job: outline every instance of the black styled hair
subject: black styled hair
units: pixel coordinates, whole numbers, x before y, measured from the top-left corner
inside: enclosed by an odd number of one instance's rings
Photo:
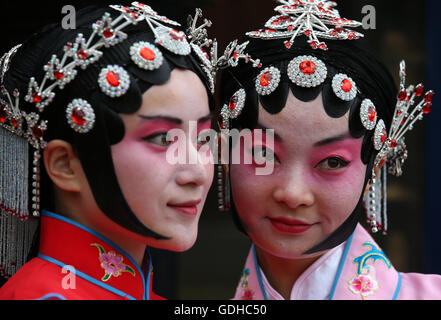
[[[315,100],[321,92],[324,108],[329,117],[336,118],[341,117],[349,112],[349,130],[352,137],[357,138],[363,137],[363,141],[360,158],[367,167],[363,191],[369,180],[377,151],[373,148],[372,138],[375,130],[366,130],[361,122],[359,111],[361,103],[365,98],[369,98],[376,107],[378,119],[383,119],[388,131],[392,120],[396,97],[397,89],[393,79],[386,67],[375,55],[359,44],[360,40],[355,41],[343,40],[333,40],[327,41],[328,51],[312,49],[303,37],[298,37],[292,47],[288,50],[283,44],[283,40],[267,40],[246,38],[242,41],[249,41],[246,51],[253,59],[261,59],[262,68],[255,68],[249,63],[240,63],[237,67],[224,70],[222,74],[220,94],[222,103],[228,104],[229,100],[238,89],[243,88],[246,92],[246,101],[242,112],[237,119],[232,120],[232,127],[240,129],[244,128],[253,129],[257,126],[259,103],[269,114],[278,114],[285,106],[289,91],[299,100],[306,102]],[[292,59],[304,55],[314,56],[324,62],[328,71],[326,79],[321,85],[311,88],[300,87],[291,81],[287,74],[287,66]],[[305,253],[311,253],[328,249],[337,246],[350,236],[358,223],[360,213],[363,209],[363,192],[354,211],[346,221],[327,239]],[[279,85],[274,92],[266,96],[262,96],[257,93],[255,87],[255,79],[263,69],[271,66],[275,67],[281,71],[281,77]],[[336,96],[332,88],[332,78],[340,72],[347,75],[354,80],[358,89],[357,97],[350,101],[343,101]],[[238,214],[231,194],[231,208],[234,222],[241,231],[246,233],[245,228]]]
[[[56,89],[56,97],[41,114],[41,118],[48,121],[48,128],[44,135],[44,140],[62,139],[72,144],[79,157],[98,207],[110,218],[123,227],[138,234],[161,239],[166,238],[154,232],[139,221],[128,205],[120,188],[115,172],[111,155],[110,146],[121,141],[125,133],[124,124],[119,113],[130,114],[134,113],[142,106],[142,94],[152,86],[167,83],[173,69],[178,68],[190,70],[197,74],[206,88],[209,99],[210,109],[213,103],[208,80],[193,54],[182,56],[170,52],[158,45],[164,57],[164,61],[159,69],[150,71],[139,68],[130,58],[130,46],[136,42],[143,41],[155,44],[154,34],[144,21],[126,27],[122,30],[128,38],[114,46],[100,48],[103,54],[98,61],[90,65],[84,70],[77,68],[78,73],[75,79],[62,90]],[[21,92],[20,109],[28,113],[37,111],[34,106],[24,100],[30,78],[34,77],[39,83],[46,73],[43,69],[53,54],[60,58],[64,55],[63,48],[68,42],[73,43],[80,32],[87,39],[93,31],[92,24],[101,19],[107,11],[114,19],[121,13],[109,7],[89,6],[77,12],[76,30],[65,30],[58,23],[46,26],[31,36],[19,49],[13,58],[9,70],[4,77],[4,84],[10,93],[16,88]],[[104,94],[98,86],[99,71],[109,65],[119,65],[127,71],[130,77],[130,86],[126,94],[116,98],[112,98]],[[95,121],[93,129],[86,133],[77,133],[68,125],[65,114],[67,105],[75,98],[82,98],[89,102],[95,112]],[[51,181],[44,169],[44,165],[41,166],[41,208],[54,210],[54,203]]]

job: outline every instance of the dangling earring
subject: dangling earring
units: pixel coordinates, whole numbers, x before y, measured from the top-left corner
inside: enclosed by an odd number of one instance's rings
[[[229,132],[231,119],[236,119],[240,114],[245,106],[246,92],[243,88],[241,88],[235,92],[228,103],[223,106],[220,113],[220,122],[219,120],[220,134],[218,137],[218,159],[221,163],[217,165],[218,201],[218,207],[220,211],[228,211],[231,206],[229,170],[229,156],[225,157],[224,158],[222,146],[224,146],[223,141],[227,141],[226,146],[227,150],[229,150]]]
[[[372,172],[372,177],[368,191],[364,198],[364,205],[366,210],[367,218],[367,222],[369,223],[372,233],[376,233],[381,229],[383,230],[383,234],[387,234],[387,180],[386,182],[387,175],[386,162],[378,172],[378,177],[375,173],[375,168]]]
[[[217,172],[218,194],[218,205],[219,211],[227,211],[229,210],[231,206],[230,197],[230,185],[228,169],[228,165],[219,164],[218,166],[217,164]]]
[[[217,181],[218,207],[219,211],[228,211],[230,208],[230,191],[229,168],[228,164],[229,162],[229,157],[224,157],[225,149],[229,151],[229,145],[227,142],[226,146],[222,143],[225,139],[229,139],[228,129],[221,129],[220,133],[218,137],[218,154],[217,177]],[[223,125],[229,128],[230,117],[223,119]],[[225,138],[225,133],[227,135]]]

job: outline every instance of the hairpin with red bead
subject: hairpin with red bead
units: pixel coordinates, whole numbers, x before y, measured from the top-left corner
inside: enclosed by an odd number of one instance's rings
[[[404,135],[409,131],[413,129],[414,125],[417,121],[422,120],[424,115],[430,113],[432,106],[432,101],[435,93],[432,90],[428,91],[424,94],[424,88],[423,84],[418,84],[417,86],[411,85],[405,88],[406,72],[405,60],[400,63],[400,91],[398,95],[389,135],[383,144],[382,149],[384,152],[379,151],[383,156],[387,154],[388,158],[391,158],[397,147],[404,144]],[[418,104],[411,111],[410,109],[415,103],[415,99],[421,98]],[[376,165],[378,165],[381,160],[379,155],[376,160]],[[401,172],[401,170],[394,170],[397,172]]]
[[[246,95],[245,91],[242,87],[234,93],[230,100],[228,104],[229,105],[225,104],[221,110],[220,114],[223,120],[220,122],[220,129],[229,129],[229,120],[237,118],[240,114],[245,104]]]
[[[340,17],[338,10],[334,8],[337,4],[333,1],[313,0],[278,0],[282,5],[277,6],[274,10],[280,14],[274,16],[267,21],[264,29],[248,32],[247,35],[254,38],[269,39],[279,39],[290,38],[283,44],[289,49],[293,44],[296,37],[304,34],[308,39],[309,45],[314,49],[318,49],[327,50],[328,48],[325,42],[321,42],[318,38],[341,40],[351,40],[363,37],[363,34],[347,29],[362,26],[360,22]]]

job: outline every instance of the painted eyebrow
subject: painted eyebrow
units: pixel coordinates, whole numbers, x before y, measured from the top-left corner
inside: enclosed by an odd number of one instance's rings
[[[315,143],[314,142],[314,147],[318,147],[330,144],[335,142],[342,141],[351,137],[350,133],[346,133],[344,134],[343,134],[328,138],[321,140]]]
[[[173,117],[168,116],[156,115],[158,116],[153,116],[139,115],[139,117],[145,120],[161,120],[174,123],[180,125],[184,122],[181,119]],[[199,124],[212,119],[212,115],[210,114],[200,118],[197,120],[198,124]]]
[[[207,115],[203,117],[202,117],[197,120],[198,124],[203,123],[209,120],[211,121],[213,117],[213,116],[211,113]]]
[[[271,129],[274,131],[274,136],[275,140],[280,141],[278,142],[282,142],[283,140],[280,135],[278,135],[275,131],[275,129]],[[256,126],[256,128],[261,129],[265,131],[269,130],[269,129],[262,125],[263,124],[257,123]]]

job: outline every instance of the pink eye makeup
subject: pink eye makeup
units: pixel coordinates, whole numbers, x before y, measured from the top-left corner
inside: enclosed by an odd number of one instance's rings
[[[255,166],[260,167],[264,167],[266,163],[273,161],[275,164],[280,163],[280,161],[278,157],[271,148],[266,147],[268,146],[262,145],[254,145],[249,151],[252,156],[252,164]]]
[[[318,164],[314,167],[323,170],[330,170],[328,171],[338,170],[346,167],[352,162],[344,160],[340,157],[336,156],[332,156],[327,158],[323,160]]]
[[[150,116],[140,115],[139,117],[143,119],[139,129],[136,134],[142,140],[161,148],[167,148],[176,141],[177,137],[173,140],[167,138],[169,131],[173,129],[182,129],[185,122],[178,118],[163,116]],[[211,115],[197,119],[197,141],[198,147],[208,142],[210,138],[203,136],[203,132],[211,128]]]
[[[315,147],[312,153],[311,161],[315,168],[319,170],[337,173],[350,166],[353,161],[360,158],[361,150],[361,143],[360,139],[346,138],[339,141],[332,142]]]

